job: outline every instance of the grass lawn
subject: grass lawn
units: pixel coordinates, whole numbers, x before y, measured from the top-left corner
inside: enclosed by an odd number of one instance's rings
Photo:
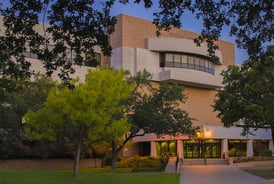
[[[259,164],[256,166],[270,166],[274,167],[274,164],[272,163],[268,163],[270,164]]]
[[[154,173],[114,173],[92,172],[80,172],[78,177],[76,178],[73,177],[71,172],[67,171],[16,171],[4,170],[6,171],[0,170],[0,183],[3,184],[179,184],[179,174]]]
[[[274,179],[274,173],[272,169],[242,169],[245,171],[260,177],[267,179]]]

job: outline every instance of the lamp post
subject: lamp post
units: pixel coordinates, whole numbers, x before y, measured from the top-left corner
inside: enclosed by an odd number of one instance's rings
[[[207,165],[206,153],[206,149],[204,141],[203,143],[203,147],[204,161],[204,165]]]

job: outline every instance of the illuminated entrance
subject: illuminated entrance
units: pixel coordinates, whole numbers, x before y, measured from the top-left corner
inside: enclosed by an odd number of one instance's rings
[[[206,140],[189,140],[183,141],[184,149],[184,158],[204,158],[204,157],[206,154],[206,158],[221,158],[221,140],[217,140],[210,139]]]
[[[156,148],[157,156],[161,156],[167,154],[170,156],[176,156],[177,154],[177,145],[176,141],[158,141],[160,142],[156,142]]]

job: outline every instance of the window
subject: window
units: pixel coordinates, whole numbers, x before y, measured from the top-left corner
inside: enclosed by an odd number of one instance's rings
[[[199,70],[200,60],[199,58],[195,57],[195,69],[198,70]]]
[[[272,156],[272,152],[273,151],[269,150],[269,141],[259,140],[254,140],[253,143],[254,156]]]
[[[208,72],[209,72],[209,62],[207,61],[205,61],[205,70],[203,71]]]
[[[209,63],[209,73],[213,74],[214,72],[214,67],[213,69],[214,65],[211,63]]]
[[[173,62],[173,54],[165,54],[165,58],[167,62]]]
[[[183,68],[187,68],[188,64],[187,63],[187,56],[185,55],[181,55],[181,67]]]
[[[214,64],[207,60],[206,59],[195,56],[191,56],[186,54],[174,53],[160,53],[160,67],[168,67],[183,68],[187,68],[202,71],[209,73],[214,75]]]
[[[198,68],[202,71],[205,71],[205,60],[201,59],[200,60],[200,68]]]
[[[247,146],[247,141],[245,140],[228,140],[228,152],[229,156],[246,156]]]
[[[92,56],[89,54],[85,54],[84,60],[85,60],[83,64],[85,66],[95,67],[101,64],[101,55],[100,53],[96,53]],[[66,51],[66,55],[65,60],[70,63],[74,64],[78,64],[74,62],[76,54],[71,49],[67,48]],[[29,43],[28,42],[26,46],[26,50],[23,54],[24,56],[29,58],[33,58],[37,59],[38,57],[37,55],[32,53],[30,49]],[[51,51],[54,49],[54,45],[48,45],[48,50]],[[170,55],[170,57],[173,57],[173,55]],[[170,60],[173,61],[173,60],[174,59]]]
[[[190,69],[194,69],[194,57],[189,56],[188,59],[188,64],[190,65],[188,65]]]
[[[160,142],[156,142],[156,148],[157,156],[166,155],[164,154],[169,154],[171,156],[176,156],[177,154],[177,143],[174,141],[158,141]]]
[[[23,54],[25,57],[37,59],[38,58],[37,54],[35,54],[32,52],[31,51],[30,46],[28,41],[26,44],[26,50],[27,51],[23,52]]]
[[[71,52],[71,50],[67,48],[66,51],[66,60],[71,63],[74,63],[74,58],[75,54],[74,54],[72,50]]]
[[[177,54],[174,54],[174,67],[181,67],[181,55]]]
[[[150,147],[150,142],[140,142],[138,143],[139,151],[139,156],[150,156],[150,151],[151,147],[150,149],[151,145]]]
[[[101,54],[99,53],[95,53],[93,56],[89,54],[86,54],[85,61],[83,65],[93,67],[95,67],[101,64]]]
[[[173,63],[173,54],[165,54],[165,66],[168,67],[173,67],[174,66]]]

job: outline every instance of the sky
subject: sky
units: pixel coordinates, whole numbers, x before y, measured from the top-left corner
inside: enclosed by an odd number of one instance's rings
[[[153,19],[153,13],[157,11],[157,5],[153,6],[153,7],[148,9],[144,8],[144,7],[143,3],[138,4],[130,3],[126,5],[121,4],[119,3],[115,3],[111,11],[111,15],[116,16],[122,14],[126,14],[137,17],[152,21]],[[182,26],[181,29],[185,29],[189,31],[194,31],[192,32],[200,33],[201,31],[202,25],[201,21],[198,20],[194,18],[194,17],[190,12],[186,12],[181,19]],[[236,43],[235,45],[235,60],[236,64],[242,64],[243,62],[244,61],[248,59],[248,56],[245,50],[239,49],[237,48]],[[220,39],[234,43],[235,43],[235,42],[235,38],[229,36],[229,29],[225,28],[221,35]],[[8,3],[8,0],[0,0],[0,1],[5,7]],[[102,2],[102,0],[97,0],[97,2],[95,3]]]

